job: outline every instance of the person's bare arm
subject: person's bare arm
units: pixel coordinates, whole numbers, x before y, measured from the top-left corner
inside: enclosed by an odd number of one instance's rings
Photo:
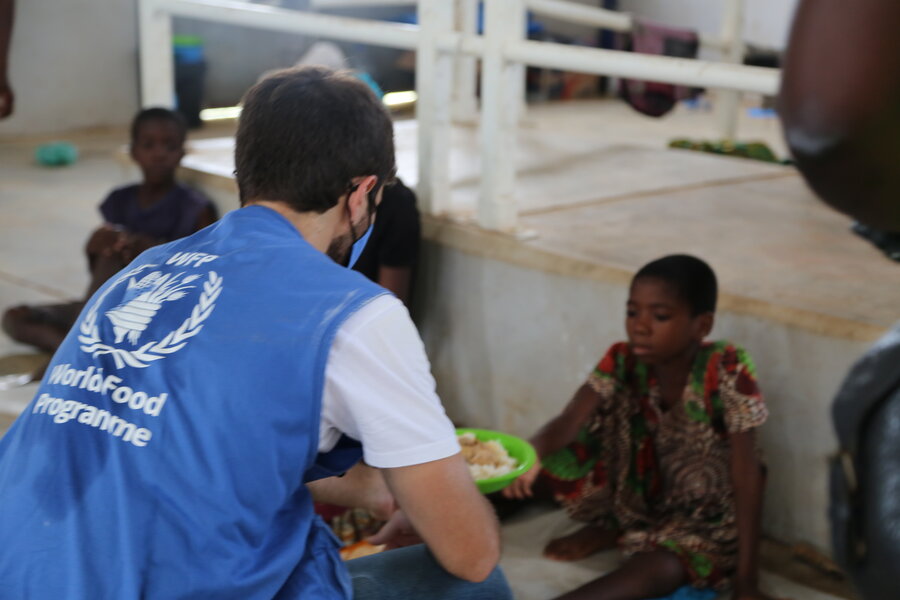
[[[350,508],[365,508],[380,520],[387,520],[396,509],[396,504],[380,470],[371,467],[361,462],[340,477],[330,477],[314,481],[306,484],[314,499],[319,502]]]
[[[201,212],[195,226],[195,231],[198,231],[210,225],[216,221],[215,213],[211,205],[207,205]]]
[[[412,278],[412,267],[392,267],[380,264],[378,272],[378,284],[390,291],[409,308],[409,304],[410,290]]]
[[[9,49],[11,40],[14,15],[14,0],[0,0],[0,119],[8,117],[14,110],[14,95],[8,79],[8,65]]]
[[[900,3],[895,0],[801,0],[797,10],[786,55],[778,108],[787,141],[798,167],[812,188],[826,203],[872,226],[891,231],[900,231],[900,60]]]
[[[534,467],[503,490],[503,495],[508,498],[521,499],[532,496],[532,487],[541,468],[541,459],[549,454],[556,452],[574,441],[579,431],[599,405],[601,397],[589,384],[585,383],[576,392],[561,414],[555,417],[537,431],[530,440],[536,451],[538,458]]]
[[[466,580],[476,582],[482,581],[488,577],[497,564],[500,553],[499,525],[490,504],[478,491],[460,453],[443,459],[406,467],[383,469],[385,479],[397,503],[436,559],[449,573]]]
[[[736,521],[738,532],[738,565],[734,583],[733,600],[762,600],[770,598],[758,589],[759,543],[761,535],[761,527],[760,523],[763,503],[764,477],[763,470],[755,450],[755,432],[751,431],[729,434],[731,453],[731,475],[736,506]]]

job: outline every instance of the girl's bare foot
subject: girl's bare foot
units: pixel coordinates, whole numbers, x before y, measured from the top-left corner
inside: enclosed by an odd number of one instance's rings
[[[558,561],[576,561],[601,551],[615,548],[618,532],[592,525],[588,525],[573,533],[550,541],[544,549],[544,556]]]

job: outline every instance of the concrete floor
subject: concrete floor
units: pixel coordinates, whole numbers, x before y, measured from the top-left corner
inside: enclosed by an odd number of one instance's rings
[[[658,233],[664,236],[676,231],[681,239],[695,239],[697,226],[710,216],[694,198],[715,193],[722,208],[713,216],[751,222],[764,210],[811,225],[797,229],[785,223],[768,233],[763,219],[756,219],[761,228],[735,249],[716,236],[709,239],[728,303],[757,317],[772,314],[773,298],[784,310],[785,319],[858,342],[869,341],[892,320],[890,307],[898,304],[900,293],[887,284],[862,298],[858,285],[890,281],[891,265],[846,232],[847,220],[823,209],[807,196],[795,175],[776,166],[668,152],[672,163],[653,161],[667,137],[712,137],[711,115],[681,110],[668,120],[624,118],[631,113],[619,104],[574,103],[549,107],[525,120],[523,145],[542,144],[545,150],[560,153],[554,167],[564,172],[563,182],[579,183],[541,203],[537,195],[523,194],[524,222],[539,235],[524,243],[503,236],[501,244],[525,244],[510,254],[512,262],[522,261],[522,252],[552,257],[546,269],[573,273],[601,267],[607,276],[623,278],[657,248],[643,248],[633,236],[623,235],[640,216],[660,210]],[[82,150],[80,160],[71,167],[48,169],[36,166],[31,155],[39,139],[0,141],[0,308],[23,302],[50,302],[79,296],[87,282],[81,247],[88,232],[100,222],[95,207],[112,186],[127,182],[130,174],[114,156],[125,139],[125,130],[84,133],[68,137]],[[613,565],[616,557],[609,553],[571,564],[554,563],[540,557],[545,542],[574,527],[559,513],[531,513],[504,526],[504,566],[520,600],[544,599],[587,581]],[[456,152],[451,169],[457,213],[450,222],[464,224],[455,243],[464,244],[473,230],[464,222],[472,212],[477,162],[467,152]],[[636,177],[598,181],[583,187],[580,177],[595,177],[596,160],[613,166],[639,163],[655,170],[650,188],[640,171]],[[818,592],[767,572],[762,579],[768,592],[801,600],[833,600],[836,596]],[[402,123],[398,125],[398,158],[404,179],[414,184],[414,123]],[[30,402],[34,384],[0,392],[0,412],[7,420]],[[772,263],[740,260],[757,243],[771,256],[795,255],[795,267],[774,276]],[[766,140],[776,151],[783,152],[777,122],[742,122],[746,136]],[[227,164],[219,164],[218,173],[194,176],[207,177],[208,189],[221,191],[221,202],[233,201],[233,186],[221,176],[231,173]],[[807,255],[797,254],[799,248],[823,232],[836,248]],[[0,335],[0,356],[30,352]],[[230,135],[230,123],[206,129],[194,139]],[[435,238],[449,236],[446,222],[425,225]],[[526,177],[544,178],[547,162],[535,162]],[[787,196],[801,199],[785,210],[778,201]],[[453,135],[471,140],[475,130],[462,128]],[[726,185],[741,192],[732,198],[718,193]],[[594,132],[584,132],[585,115],[592,115]],[[736,269],[728,269],[728,260],[739,263]],[[226,144],[216,152],[227,157]],[[665,211],[676,202],[680,211]],[[596,128],[605,133],[598,143]],[[668,221],[681,213],[680,221]]]

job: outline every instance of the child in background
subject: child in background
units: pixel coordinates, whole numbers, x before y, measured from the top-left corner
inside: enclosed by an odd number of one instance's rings
[[[213,222],[216,217],[214,205],[201,194],[175,181],[176,170],[184,154],[187,127],[182,115],[166,109],[153,108],[140,111],[131,124],[130,155],[142,170],[143,182],[113,190],[99,207],[105,223],[92,233],[85,247],[91,277],[86,296],[90,297],[108,278],[123,268],[135,257],[149,247],[189,235]],[[63,340],[80,312],[83,300],[60,304],[13,307],[5,312],[2,322],[3,329],[16,340],[52,354]]]
[[[745,351],[726,342],[704,342],[713,325],[717,291],[716,277],[707,263],[690,256],[673,254],[645,265],[632,279],[625,322],[628,340],[613,345],[561,414],[542,427],[531,439],[540,459],[534,468],[502,492],[508,498],[546,497],[561,503],[572,518],[588,524],[576,533],[549,542],[544,555],[557,560],[578,560],[595,552],[619,546],[628,558],[618,569],[560,597],[565,600],[644,599],[669,595],[685,585],[720,590],[732,586],[734,600],[767,599],[757,586],[758,554],[764,470],[757,452],[754,430],[766,420],[768,412],[757,387],[753,363]]]

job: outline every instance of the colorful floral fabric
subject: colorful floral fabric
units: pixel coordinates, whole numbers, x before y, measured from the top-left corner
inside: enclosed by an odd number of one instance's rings
[[[744,350],[726,342],[704,343],[697,355],[680,401],[666,410],[662,405],[660,391],[651,368],[634,357],[626,343],[613,344],[587,381],[600,397],[598,409],[570,446],[544,459],[542,477],[550,485],[555,497],[574,519],[621,530],[620,546],[626,554],[665,548],[680,557],[696,587],[726,587],[737,561],[737,536],[733,490],[731,482],[729,433],[748,431],[762,424],[769,415],[758,388],[753,362]]]

